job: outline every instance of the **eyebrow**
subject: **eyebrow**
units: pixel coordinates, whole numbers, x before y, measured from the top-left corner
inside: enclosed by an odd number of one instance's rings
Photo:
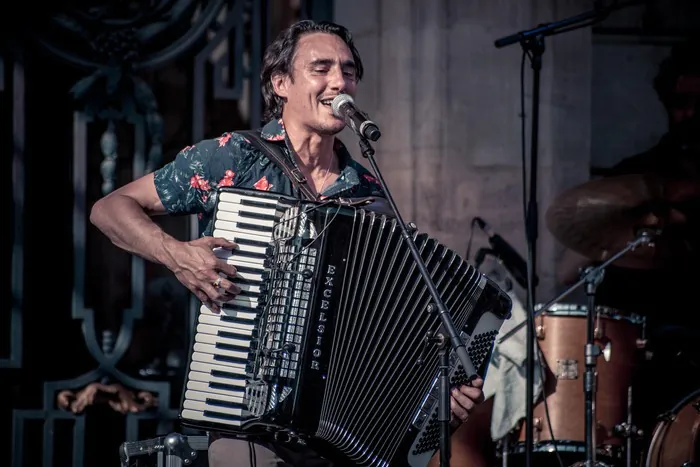
[[[335,62],[335,60],[329,59],[317,59],[309,62],[309,67],[324,66],[332,66]],[[355,64],[353,60],[346,60],[341,63],[341,68],[345,69],[350,68],[354,69],[356,68]]]

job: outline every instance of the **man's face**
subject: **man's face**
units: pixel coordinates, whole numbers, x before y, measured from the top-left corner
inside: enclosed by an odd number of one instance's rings
[[[340,94],[347,94],[354,97],[357,85],[355,64],[350,50],[341,38],[333,34],[323,33],[310,33],[301,37],[298,42],[292,66],[291,77],[272,77],[276,93],[287,100],[282,111],[287,125],[293,120],[311,130],[321,134],[332,135],[342,131],[345,125],[343,121],[333,115],[330,103],[334,97]]]

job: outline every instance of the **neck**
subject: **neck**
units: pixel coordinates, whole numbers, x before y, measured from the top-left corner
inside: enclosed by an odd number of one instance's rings
[[[326,170],[334,156],[333,150],[335,137],[332,135],[320,135],[292,122],[287,123],[285,120],[285,130],[289,138],[291,144],[298,157],[298,162],[305,167],[308,171],[312,173],[318,170]]]

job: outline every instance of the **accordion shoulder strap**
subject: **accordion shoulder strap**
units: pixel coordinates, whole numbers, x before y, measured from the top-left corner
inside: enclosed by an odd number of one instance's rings
[[[281,150],[278,146],[271,144],[263,139],[260,135],[259,130],[236,131],[247,138],[251,143],[268,156],[268,158],[280,168],[291,181],[294,186],[299,190],[306,199],[313,200],[317,199],[313,192],[308,187],[306,178],[301,172],[289,159]]]

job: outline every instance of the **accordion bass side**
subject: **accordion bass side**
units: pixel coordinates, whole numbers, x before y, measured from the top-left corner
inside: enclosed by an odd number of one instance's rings
[[[236,434],[265,434],[280,440],[305,443],[356,465],[425,465],[439,447],[439,427],[437,421],[438,351],[425,337],[441,329],[438,313],[426,311],[432,300],[395,219],[368,210],[332,202],[307,202],[271,193],[225,187],[219,188],[213,236],[224,237],[239,245],[234,251],[216,250],[216,254],[238,268],[235,281],[243,290],[216,314],[203,305],[198,314],[180,412],[181,423],[197,428]],[[440,295],[466,344],[467,351],[478,374],[484,378],[494,342],[503,321],[510,316],[511,300],[497,285],[448,248],[421,232],[411,233]],[[451,355],[451,383],[465,383],[467,377],[453,351]]]

